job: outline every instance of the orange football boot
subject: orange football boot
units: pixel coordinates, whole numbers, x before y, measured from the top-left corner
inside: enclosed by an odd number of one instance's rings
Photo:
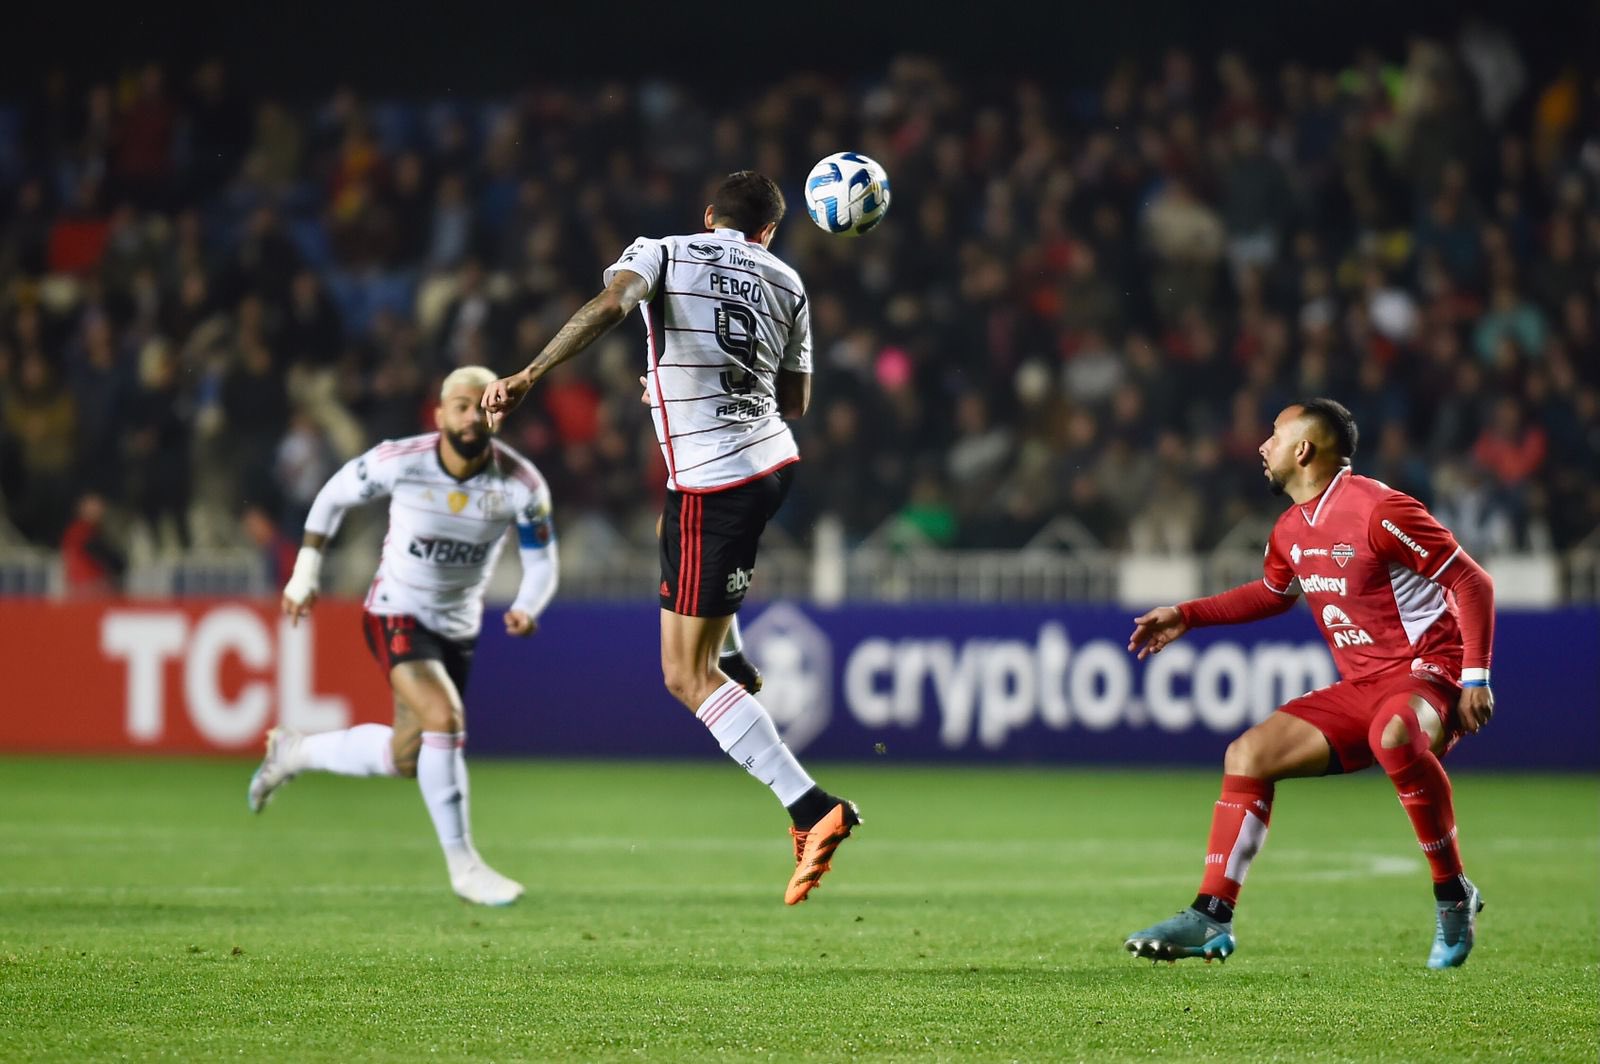
[[[853,802],[841,801],[809,830],[801,831],[793,827],[789,829],[795,844],[796,868],[786,890],[785,903],[791,905],[804,901],[809,893],[831,867],[831,860],[839,845],[850,836],[853,827],[861,823],[860,811]]]

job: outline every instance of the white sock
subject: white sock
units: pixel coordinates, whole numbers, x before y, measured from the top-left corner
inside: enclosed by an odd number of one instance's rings
[[[731,617],[731,622],[728,629],[719,656],[727,656],[743,652],[743,645],[738,616],[736,614]]]
[[[456,784],[460,793],[459,806],[460,820],[465,833],[466,845],[469,851],[473,849],[471,838],[470,790],[464,752],[465,733],[460,733],[454,752],[454,765]]]
[[[391,727],[379,724],[362,724],[347,729],[301,736],[298,741],[295,756],[298,766],[297,770],[318,770],[349,776],[393,776],[397,774],[393,762]]]
[[[422,732],[417,765],[417,780],[452,875],[464,864],[475,859],[467,816],[467,779],[461,747],[464,743],[465,733]]]
[[[762,705],[736,682],[730,681],[717,689],[696,711],[696,716],[708,729],[724,751],[752,775],[770,788],[784,806],[790,806],[814,786],[814,782],[780,739],[769,715]]]

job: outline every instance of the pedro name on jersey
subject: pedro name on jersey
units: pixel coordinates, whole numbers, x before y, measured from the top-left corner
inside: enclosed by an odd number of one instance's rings
[[[472,638],[480,629],[484,592],[507,538],[506,532],[514,521],[526,545],[548,544],[552,535],[550,491],[532,463],[495,439],[492,459],[478,474],[459,482],[443,469],[438,453],[438,432],[382,443],[342,466],[320,494],[306,523],[307,530],[333,536],[345,509],[388,496],[389,526],[378,570],[367,594],[365,609],[379,615],[412,615],[428,627],[451,638]]]
[[[1356,679],[1403,670],[1454,683],[1461,666],[1462,638],[1451,596],[1436,582],[1461,552],[1454,538],[1418,501],[1373,479],[1356,475],[1347,468],[1339,473],[1317,500],[1291,507],[1278,519],[1268,544],[1264,569],[1266,587],[1281,595],[1304,594],[1343,678]]]
[[[641,305],[647,329],[647,380],[652,416],[668,472],[668,488],[689,492],[716,490],[752,480],[799,459],[793,435],[777,409],[776,380],[779,369],[806,374],[811,372],[810,312],[803,286],[796,272],[771,252],[734,229],[718,229],[708,233],[636,240],[603,275],[607,286],[622,269],[638,274],[648,284],[649,296]]]

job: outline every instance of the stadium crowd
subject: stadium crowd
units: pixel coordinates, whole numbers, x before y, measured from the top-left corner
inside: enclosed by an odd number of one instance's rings
[[[849,537],[969,547],[1020,547],[1061,514],[1102,545],[1165,551],[1208,550],[1244,520],[1271,517],[1254,451],[1277,410],[1295,395],[1332,394],[1353,408],[1364,434],[1357,467],[1425,500],[1473,551],[1567,548],[1600,529],[1600,85],[1570,70],[1530,71],[1506,36],[1477,26],[1451,41],[1414,40],[1405,55],[1362,54],[1338,71],[1172,51],[1150,63],[1125,62],[1099,87],[963,76],[931,60],[905,56],[855,83],[799,74],[735,100],[662,81],[536,87],[484,103],[375,101],[346,89],[311,107],[245,91],[216,60],[186,71],[137,66],[90,85],[51,75],[31,99],[0,107],[0,491],[5,519],[28,542],[62,546],[87,582],[112,579],[127,530],[140,526],[168,548],[253,541],[283,559],[313,494],[341,460],[377,440],[429,429],[437,382],[457,364],[520,368],[599,284],[600,272],[634,237],[697,229],[709,179],[748,166],[778,177],[791,205],[775,246],[808,280],[816,343],[815,408],[798,429],[805,464],[780,522],[799,540],[823,512],[838,515]],[[550,479],[562,527],[604,527],[648,543],[664,475],[638,390],[643,330],[631,322],[551,379],[507,429]],[[878,157],[892,176],[896,203],[886,224],[859,241],[826,236],[805,219],[800,184],[814,159],[847,147]]]

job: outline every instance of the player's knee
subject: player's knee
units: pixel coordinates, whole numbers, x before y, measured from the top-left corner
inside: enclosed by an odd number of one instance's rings
[[[447,700],[442,699],[432,702],[426,702],[414,708],[420,725],[420,731],[431,732],[454,732],[460,730],[459,715],[454,705]]]
[[[679,702],[692,709],[696,708],[721,682],[709,657],[698,663],[690,655],[687,659],[672,655],[664,655],[662,660],[663,682],[667,689]]]
[[[663,661],[663,681],[667,690],[677,700],[687,705],[694,705],[693,699],[701,684],[701,680],[692,669],[684,667],[680,662]]]
[[[1426,747],[1427,739],[1415,713],[1408,704],[1390,704],[1382,707],[1369,726],[1368,743],[1372,750],[1392,750],[1410,746]],[[1417,736],[1422,736],[1420,743]]]
[[[1375,722],[1372,730],[1376,735],[1378,743],[1382,748],[1393,749],[1409,744],[1412,732],[1403,717],[1397,714],[1392,714],[1386,720],[1381,718]]]
[[[1225,751],[1224,770],[1226,774],[1246,776],[1254,778],[1266,778],[1267,767],[1264,747],[1259,737],[1248,730],[1231,742]]]

